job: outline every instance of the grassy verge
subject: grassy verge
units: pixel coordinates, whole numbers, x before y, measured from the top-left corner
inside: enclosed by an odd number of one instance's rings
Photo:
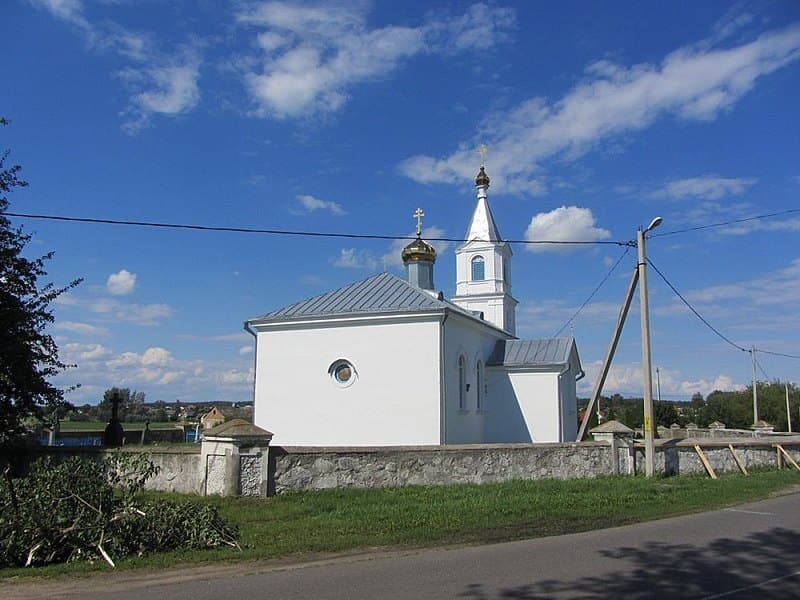
[[[796,471],[771,471],[753,472],[749,478],[730,474],[715,481],[702,477],[675,477],[666,479],[622,478],[564,481],[521,481],[488,485],[463,485],[444,487],[412,487],[375,490],[342,490],[296,493],[265,499],[237,498],[201,498],[164,494],[172,500],[190,500],[217,506],[224,517],[240,529],[241,552],[231,549],[169,553],[119,560],[117,568],[164,567],[202,562],[265,559],[380,547],[421,547],[467,543],[480,543],[565,534],[695,512],[763,498],[800,481]],[[102,565],[71,564],[48,567],[36,570],[12,569],[0,570],[0,578],[26,574],[49,575],[107,569]]]

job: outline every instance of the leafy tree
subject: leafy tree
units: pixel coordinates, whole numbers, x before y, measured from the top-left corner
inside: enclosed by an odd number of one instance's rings
[[[43,406],[53,410],[64,402],[64,391],[51,384],[49,379],[68,367],[59,360],[57,346],[51,336],[46,333],[46,328],[54,319],[49,304],[65,291],[77,285],[81,280],[76,280],[63,288],[57,288],[51,283],[40,285],[39,278],[46,275],[45,262],[54,256],[52,252],[35,259],[26,258],[23,253],[31,237],[20,227],[16,229],[5,215],[9,207],[8,193],[28,184],[19,177],[21,167],[17,165],[6,166],[9,150],[0,155],[0,445],[10,443],[23,433],[22,420],[28,417],[39,416]],[[9,123],[0,117],[0,127]]]
[[[104,420],[109,419],[112,413],[112,399],[117,396],[120,400],[118,416],[122,420],[144,420],[147,415],[147,409],[144,404],[145,400],[145,393],[127,388],[113,387],[105,390],[103,397],[97,408],[97,413],[100,418]]]
[[[679,415],[676,407],[674,403],[665,401],[654,401],[654,418],[657,426],[661,426],[669,428],[673,423],[679,422]]]

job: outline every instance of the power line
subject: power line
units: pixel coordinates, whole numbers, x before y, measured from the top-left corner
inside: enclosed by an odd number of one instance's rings
[[[719,337],[733,347],[741,351],[749,352],[751,351],[739,345],[732,341],[709,323],[680,293],[675,287],[664,275],[650,259],[648,259],[648,263],[678,297],[698,318],[702,322],[713,332]]]
[[[783,211],[753,216],[740,219],[698,226],[659,233],[654,233],[649,236],[651,238],[668,236],[677,234],[697,231],[733,225],[747,222],[796,213],[800,213],[800,209],[789,209]]]
[[[769,381],[771,379],[766,372],[763,367],[760,363],[757,358],[756,358],[755,362],[758,368],[761,372],[764,375],[765,379]],[[758,351],[757,348],[756,351]]]
[[[771,355],[795,359],[800,359],[800,355],[795,355],[782,353],[771,351],[759,349],[757,347],[756,351],[761,353]]]
[[[588,297],[575,312],[562,326],[552,337],[558,337],[561,332],[570,324],[587,305],[610,277],[616,268],[627,254],[630,252],[630,246],[628,246],[613,266],[591,293]]]
[[[415,240],[416,236],[407,236],[372,234],[362,234],[293,230],[267,229],[216,226],[140,221],[71,217],[67,216],[17,213],[7,212],[2,214],[13,217],[68,222],[119,225],[171,229],[193,230],[202,231],[274,235],[360,239],[397,240]],[[503,240],[509,243],[535,245],[607,245],[630,246],[631,242],[627,241],[610,241],[606,240],[588,241],[540,240]],[[484,240],[469,240],[461,238],[431,237],[426,241],[436,241],[461,243],[471,241],[486,241]]]
[[[732,341],[709,323],[680,293],[670,281],[665,276],[648,257],[648,263],[661,278],[687,307],[712,331],[723,340],[738,350],[750,353],[752,354],[753,350],[741,346]],[[781,353],[755,348],[755,352],[795,359],[800,359],[800,356]]]

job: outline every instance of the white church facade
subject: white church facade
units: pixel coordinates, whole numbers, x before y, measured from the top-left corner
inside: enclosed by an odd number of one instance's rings
[[[416,238],[402,251],[407,279],[385,272],[248,320],[244,326],[256,338],[254,424],[274,432],[272,444],[287,446],[369,446],[574,441],[577,429],[576,382],[583,374],[573,338],[525,340],[515,338],[515,300],[511,295],[511,248],[500,236],[487,200],[489,179],[482,166],[476,181],[478,200],[464,243],[456,250],[457,270],[456,295],[449,301],[434,290],[433,269],[437,252],[422,239],[419,221]]]

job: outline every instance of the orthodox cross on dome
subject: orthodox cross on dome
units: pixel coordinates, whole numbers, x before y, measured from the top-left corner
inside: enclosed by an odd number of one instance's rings
[[[421,237],[422,225],[422,217],[425,216],[421,208],[417,208],[413,216],[417,221],[417,227],[416,234],[418,238]]]
[[[485,144],[481,144],[478,149],[478,152],[481,157],[480,165],[481,169],[485,167],[485,160],[488,149],[486,145]]]

